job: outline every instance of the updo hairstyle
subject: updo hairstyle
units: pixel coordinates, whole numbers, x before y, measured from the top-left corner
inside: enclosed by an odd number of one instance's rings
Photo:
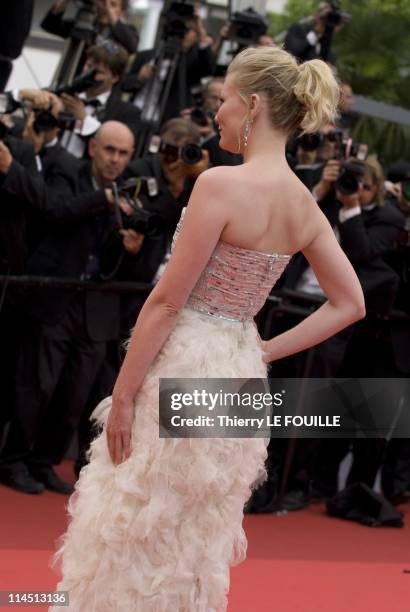
[[[247,104],[253,93],[264,93],[268,104],[270,117],[273,127],[292,133],[299,129],[304,133],[313,133],[319,130],[322,125],[332,123],[336,120],[340,93],[339,85],[330,67],[323,60],[309,60],[300,65],[292,55],[279,47],[246,48],[236,56],[228,67],[228,74],[234,75],[236,85],[241,96]]]

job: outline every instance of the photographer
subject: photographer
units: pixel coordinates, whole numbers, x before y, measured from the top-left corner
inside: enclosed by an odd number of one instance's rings
[[[198,127],[201,135],[202,143],[217,134],[217,129],[214,122],[214,118],[219,108],[224,79],[220,77],[213,77],[207,82],[205,86],[201,86],[193,95],[194,101],[194,106],[182,110],[180,114],[182,118],[193,121]]]
[[[26,201],[22,194],[10,192],[6,189],[9,174],[19,175],[25,173],[35,181],[38,177],[34,148],[5,134],[0,142],[0,274],[5,276],[23,274],[27,253]],[[2,440],[4,427],[8,420],[14,401],[15,373],[21,330],[21,316],[18,304],[18,298],[8,285],[7,280],[0,283],[0,360],[4,385],[3,407],[0,411],[0,448]]]
[[[81,417],[93,384],[105,359],[108,341],[118,339],[119,327],[119,297],[115,294],[91,291],[43,289],[33,289],[25,303],[25,315],[29,317],[24,334],[17,372],[16,404],[7,439],[1,453],[0,478],[3,483],[26,493],[38,493],[47,488],[62,493],[71,492],[71,487],[59,479],[52,468],[52,463],[59,463],[66,453]],[[90,160],[78,166],[76,191],[71,200],[75,210],[78,198],[88,203],[89,213],[78,217],[73,209],[73,218],[49,224],[47,234],[29,259],[27,268],[28,274],[74,278],[99,282],[114,277],[123,257],[134,257],[141,245],[141,238],[134,230],[118,230],[118,212],[110,185],[120,178],[133,153],[134,145],[133,135],[125,125],[117,122],[106,122],[89,144]],[[122,252],[115,251],[115,258],[104,250],[114,233],[124,246]],[[131,214],[128,204],[120,198],[121,214]]]
[[[175,55],[179,50],[178,63],[170,88],[167,104],[162,121],[178,116],[181,110],[192,106],[193,100],[191,89],[200,84],[200,79],[214,74],[215,66],[215,56],[212,50],[212,44],[213,40],[208,34],[198,12],[195,8],[191,17],[184,18],[182,25],[182,30],[177,33],[169,32],[164,44],[171,39],[175,44]],[[132,94],[134,105],[142,110],[145,103],[145,97],[152,79],[162,70],[158,62],[159,57],[155,49],[139,52],[128,73],[122,81],[122,90]]]
[[[139,112],[133,105],[122,101],[119,89],[116,87],[127,65],[127,54],[123,49],[114,43],[107,41],[99,45],[92,47],[87,51],[84,72],[95,70],[94,83],[87,85],[86,90],[77,95],[62,92],[61,97],[66,111],[71,113],[80,125],[72,130],[66,130],[62,136],[61,143],[67,150],[78,158],[82,158],[86,154],[88,139],[95,134],[103,122],[110,120],[123,121],[136,135],[139,125]]]
[[[209,165],[209,157],[207,151],[200,149],[200,133],[197,126],[188,120],[176,118],[170,120],[163,125],[156,143],[157,152],[140,159],[136,159],[131,162],[127,171],[128,176],[138,176],[155,177],[157,185],[157,196],[145,200],[144,205],[149,211],[160,215],[163,221],[164,230],[161,236],[154,239],[145,240],[139,256],[137,279],[146,282],[151,282],[170,247],[171,240],[183,208],[187,203],[196,179]]]
[[[71,195],[74,191],[76,168],[76,158],[66,151],[59,143],[59,138],[63,124],[64,105],[61,99],[50,93],[50,104],[47,110],[34,108],[27,116],[22,136],[23,140],[33,146],[36,152],[37,166],[48,188],[54,192]]]
[[[291,25],[286,35],[284,43],[284,48],[291,53],[302,62],[314,59],[321,59],[334,65],[336,63],[334,54],[331,50],[331,45],[334,33],[340,31],[349,16],[340,11],[340,1],[334,0],[322,4],[313,16]]]
[[[137,49],[139,38],[138,33],[134,26],[126,23],[125,20],[128,7],[128,0],[84,0],[79,6],[83,5],[86,10],[93,15],[95,22],[93,28],[94,32],[92,38],[89,42],[90,45],[98,44],[107,39],[111,39],[119,44],[123,47],[131,54],[135,53]],[[66,9],[73,0],[57,0],[48,12],[41,23],[41,27],[46,31],[50,33],[63,38],[67,38],[71,36],[76,25],[75,19],[64,19],[64,14]]]
[[[196,179],[209,165],[209,154],[199,147],[200,134],[196,125],[187,120],[176,118],[165,123],[155,144],[157,152],[140,159],[133,160],[127,170],[127,176],[153,177],[156,182],[156,195],[143,197],[144,208],[161,219],[161,230],[153,236],[145,236],[139,253],[133,261],[129,260],[120,270],[121,278],[133,279],[138,282],[152,283],[157,281],[169,256],[172,238],[183,208],[187,203]],[[122,300],[122,336],[126,336],[143,302],[139,296],[125,296]],[[185,161],[181,157],[187,154],[191,157]]]
[[[233,57],[243,49],[252,46],[256,47],[271,46],[275,45],[273,39],[268,33],[269,23],[264,16],[258,13],[254,8],[250,7],[242,11],[237,11],[230,15],[230,20],[222,26],[217,37],[212,46],[213,51],[217,59],[215,71],[215,76],[224,76],[227,68]]]
[[[337,150],[340,144],[333,136],[324,140],[318,151],[319,160],[329,158],[319,182],[313,190],[324,213],[333,227],[342,247],[355,269],[361,282],[366,299],[367,317],[354,327],[349,327],[318,345],[312,350],[272,364],[271,375],[299,377],[372,376],[380,349],[379,319],[390,312],[397,292],[398,276],[385,260],[386,254],[393,248],[403,223],[401,215],[388,204],[384,205],[384,193],[383,174],[379,164],[371,159],[364,162],[354,159],[348,161],[353,165],[348,176],[349,195],[342,193],[344,182],[340,185],[341,174],[345,176],[345,163],[331,156],[340,156]],[[314,496],[330,497],[336,492],[337,474],[340,461],[347,452],[348,442],[330,445],[323,441],[313,439],[298,441],[284,502],[284,506],[290,511],[305,507],[310,501],[312,480],[315,473]],[[311,268],[303,255],[297,254],[289,265],[281,280],[281,287],[324,299],[324,294]],[[369,445],[356,445],[354,464],[349,477],[349,483],[363,481],[372,486],[380,461],[383,444],[373,446],[371,440]],[[274,333],[280,333],[296,324],[301,319],[289,313],[276,320]],[[323,131],[328,136],[333,133],[330,126]]]
[[[346,194],[337,189],[337,199],[340,204],[338,229],[340,234],[340,244],[354,267],[361,283],[365,295],[367,315],[363,320],[353,326],[352,335],[348,342],[339,375],[350,377],[382,377],[392,374],[393,361],[386,360],[386,350],[390,353],[389,327],[386,323],[396,298],[399,281],[398,275],[385,259],[394,248],[404,224],[404,217],[386,199],[384,189],[384,177],[382,168],[376,160],[370,158],[363,162],[356,160],[350,162],[352,171],[357,173],[358,188],[354,193]],[[336,492],[339,464],[348,451],[348,440],[323,440],[318,457],[315,485],[318,493],[331,494]],[[371,487],[381,465],[385,444],[385,439],[354,441],[354,459],[347,483],[363,482]]]
[[[342,208],[339,213],[339,226],[341,246],[354,266],[362,285],[365,295],[368,317],[374,315],[387,315],[390,311],[396,297],[398,284],[398,278],[392,269],[385,261],[385,256],[393,249],[405,222],[403,215],[386,200],[384,190],[384,178],[383,171],[379,163],[375,159],[369,158],[365,161],[354,160],[354,165],[357,169],[360,183],[358,191],[350,195],[345,195],[338,190],[337,196]]]
[[[201,91],[194,95],[195,105],[194,107],[181,111],[181,116],[192,121],[198,126],[201,136],[201,145],[203,149],[208,151],[210,164],[213,166],[226,165],[240,165],[243,161],[241,154],[236,154],[225,151],[219,147],[220,136],[214,121],[214,118],[219,108],[221,101],[221,96],[224,80],[222,77],[213,77],[206,83],[202,94]]]

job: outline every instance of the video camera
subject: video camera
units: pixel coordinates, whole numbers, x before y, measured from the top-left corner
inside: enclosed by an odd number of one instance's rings
[[[241,49],[256,44],[259,37],[267,32],[269,25],[268,21],[251,7],[245,10],[233,13],[230,22],[231,25],[229,38],[238,43]]]
[[[351,19],[351,15],[347,13],[341,11],[341,0],[329,0],[327,4],[328,4],[330,10],[320,18],[329,29],[333,29],[339,25],[348,21]]]
[[[157,136],[153,136],[149,148],[149,153],[153,154],[162,153],[167,163],[172,163],[180,159],[187,165],[194,165],[200,162],[203,157],[203,152],[201,147],[195,143],[188,143],[181,147],[174,145],[163,140]]]
[[[171,2],[169,7],[164,13],[164,22],[162,35],[163,39],[177,38],[182,39],[185,35],[187,31],[187,21],[191,21],[195,19],[195,3],[188,0],[189,1]]]
[[[126,215],[120,210],[118,205],[116,205],[116,213],[118,225],[122,229],[132,229],[138,233],[145,236],[154,237],[160,235],[164,230],[164,224],[160,215],[149,211],[143,208],[140,198],[149,197],[147,198],[155,197],[158,193],[158,187],[156,179],[152,177],[138,177],[128,179],[119,189],[113,183],[113,191],[116,197],[121,197],[125,198],[134,211],[131,215]]]
[[[74,19],[73,27],[70,33],[70,36],[75,39],[82,40],[91,45],[95,36],[95,28],[98,16],[95,0],[81,0],[77,3],[78,9]]]

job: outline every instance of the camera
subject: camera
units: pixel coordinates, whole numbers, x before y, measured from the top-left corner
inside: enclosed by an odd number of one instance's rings
[[[161,141],[159,148],[159,152],[163,154],[169,164],[180,159],[187,165],[193,165],[202,160],[202,150],[200,146],[194,143],[188,143],[182,147],[180,147]]]
[[[117,207],[117,218],[120,214],[119,223],[120,227],[126,229],[131,229],[145,236],[154,237],[160,235],[164,230],[164,223],[160,215],[149,211],[142,207],[140,197],[155,197],[158,193],[158,186],[155,178],[151,177],[137,177],[128,179],[120,188],[117,192],[118,196],[126,198],[127,202],[131,205],[133,211],[131,215],[122,214]]]
[[[175,38],[183,39],[188,29],[186,22],[195,19],[194,3],[181,1],[183,2],[172,2],[164,14],[163,39]]]
[[[97,11],[94,0],[81,0],[78,4],[77,14],[75,15],[73,28],[70,33],[71,37],[85,42],[92,45],[95,35],[95,28],[97,20]]]
[[[311,134],[304,134],[297,140],[297,144],[305,151],[312,151],[316,150],[326,141],[339,143],[341,145],[343,142],[343,131],[339,129],[335,129],[325,134],[318,132]],[[338,157],[343,158],[344,156],[341,151],[341,147],[338,147]]]
[[[67,94],[72,95],[84,92],[91,88],[95,87],[101,84],[102,81],[94,79],[96,75],[97,71],[95,68],[82,73],[73,80],[71,84],[67,84],[59,86],[53,90],[51,90],[54,94],[59,96],[64,93]]]
[[[353,160],[349,160],[342,165],[339,176],[335,184],[335,189],[344,195],[352,195],[358,191],[360,184],[363,180],[364,174],[364,167],[362,162]]]
[[[335,184],[335,188],[344,195],[352,195],[358,191],[360,183],[363,179],[364,171],[363,161],[367,158],[368,150],[368,146],[363,143],[357,143],[350,139],[343,139],[343,135],[336,140],[339,144],[336,159],[344,161],[340,171],[339,177]]]
[[[60,112],[56,118],[49,110],[35,110],[35,118],[33,124],[34,131],[38,134],[51,131],[57,128],[64,130],[74,130],[76,119],[72,113],[64,111]]]
[[[267,32],[269,24],[263,16],[250,7],[246,10],[233,13],[230,22],[230,39],[237,42],[241,48],[250,46],[256,43],[259,37]]]
[[[326,14],[321,17],[321,19],[325,24],[328,27],[332,29],[336,27],[342,23],[350,20],[351,16],[347,13],[341,12],[341,4],[340,0],[329,0],[328,4],[329,10]]]
[[[155,154],[158,153],[162,153],[165,159],[166,163],[172,163],[180,159],[187,165],[194,165],[201,161],[203,156],[202,148],[197,143],[188,143],[181,147],[174,145],[163,140],[156,136],[154,136],[151,140],[149,149],[149,153]]]

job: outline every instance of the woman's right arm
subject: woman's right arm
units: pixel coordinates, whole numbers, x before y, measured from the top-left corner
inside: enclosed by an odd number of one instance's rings
[[[363,292],[356,274],[351,264],[338,243],[332,229],[324,216],[319,218],[316,235],[307,247],[302,251],[313,270],[327,298],[327,302],[300,323],[291,329],[267,341],[262,343],[265,363],[277,360],[314,346],[332,336],[344,328],[365,316],[365,308]]]

